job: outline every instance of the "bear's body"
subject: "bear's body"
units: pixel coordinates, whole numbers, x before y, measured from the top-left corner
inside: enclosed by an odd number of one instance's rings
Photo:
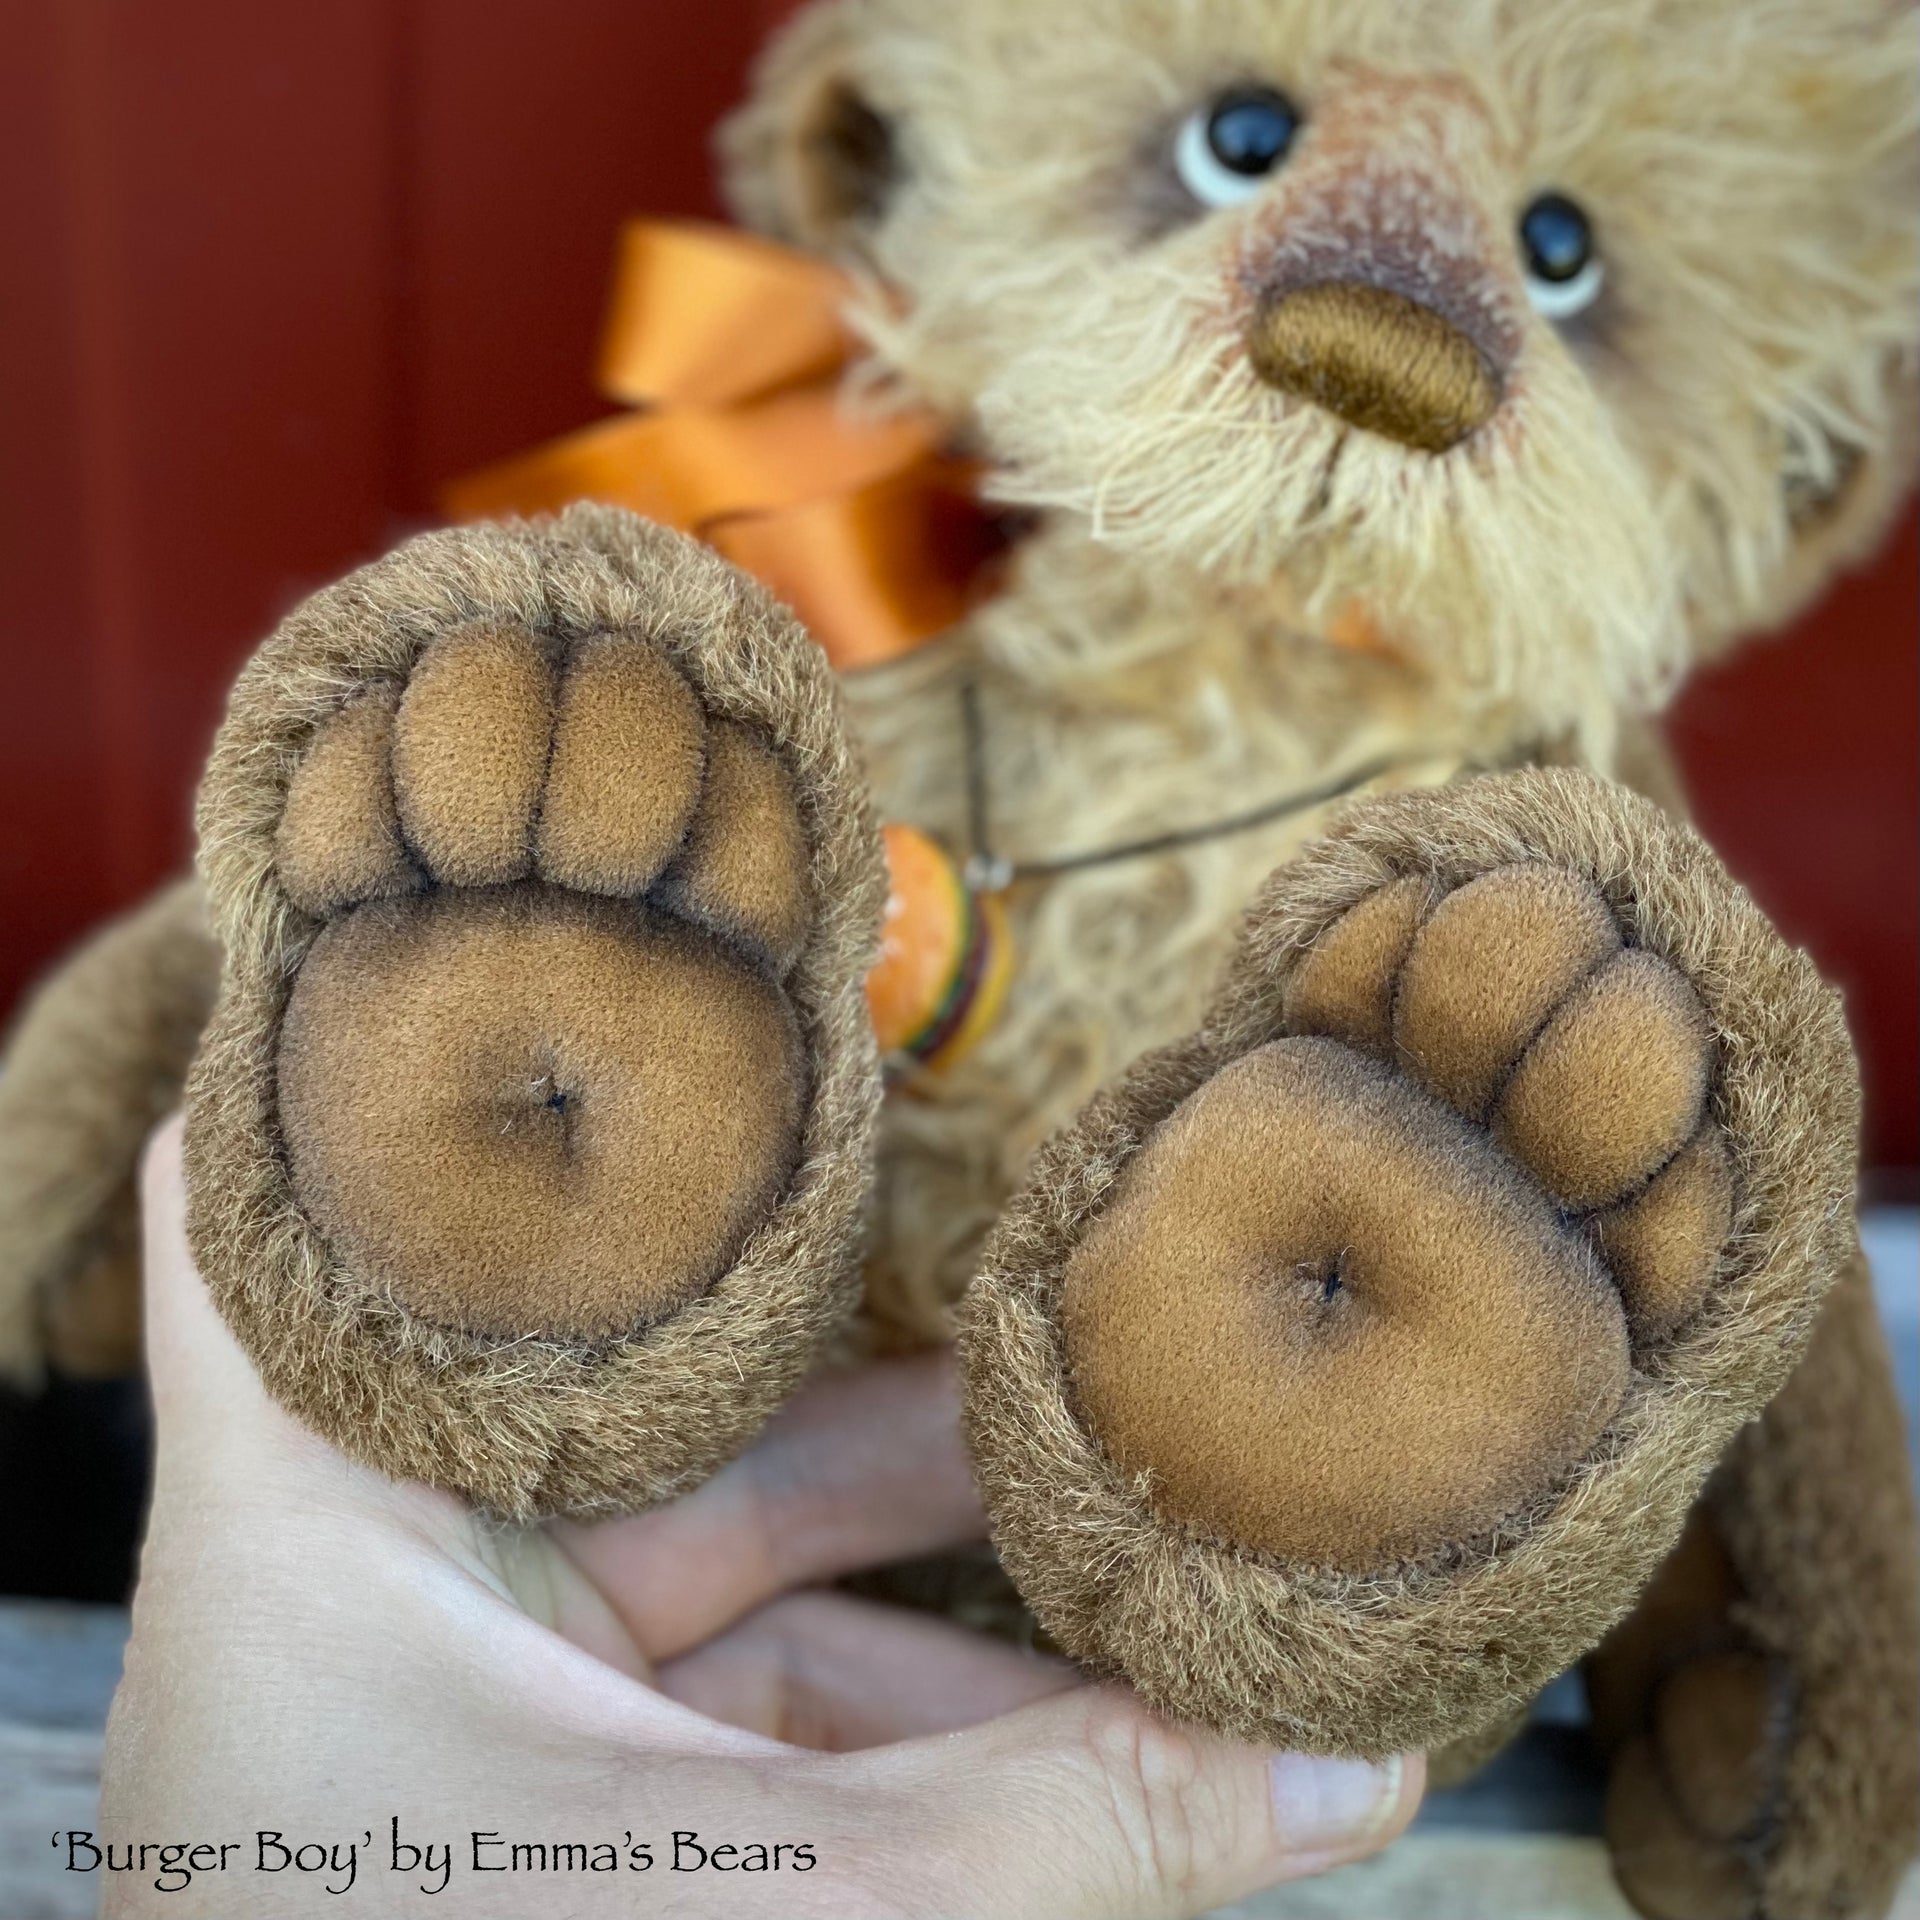
[[[831,0],[782,39],[724,147],[742,217],[863,273],[864,406],[931,405],[1031,520],[1001,592],[935,647],[834,689],[793,622],[700,551],[616,514],[427,537],[308,603],[242,676],[201,800],[212,940],[184,894],[107,936],[22,1023],[0,1091],[0,1358],[128,1362],[130,1156],[175,1093],[227,962],[188,1098],[195,1246],[212,1288],[276,1394],[345,1447],[520,1515],[664,1498],[745,1442],[861,1299],[873,1340],[944,1339],[964,1294],[971,1436],[1009,1570],[1061,1643],[1167,1706],[1244,1734],[1370,1752],[1418,1739],[1463,1767],[1498,1745],[1535,1687],[1588,1650],[1621,1877],[1649,1915],[1878,1912],[1913,1845],[1920,1620],[1899,1426],[1849,1214],[1857,1098],[1836,1007],[1693,837],[1649,718],[1694,660],[1789,613],[1878,534],[1908,479],[1915,358],[1915,22],[1879,0],[1807,12],[1782,0],[1072,6]],[[880,1093],[859,994],[881,892],[874,813],[1014,863],[1012,991],[972,1054]],[[634,1120],[633,1078],[677,1087],[666,1144]],[[621,1236],[656,1218],[627,1285]]]

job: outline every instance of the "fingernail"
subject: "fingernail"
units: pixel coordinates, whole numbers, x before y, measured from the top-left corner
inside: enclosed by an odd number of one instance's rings
[[[1282,1752],[1270,1762],[1271,1788],[1278,1827],[1290,1851],[1301,1854],[1342,1853],[1357,1849],[1389,1823],[1398,1805],[1404,1762],[1397,1756],[1379,1764]]]

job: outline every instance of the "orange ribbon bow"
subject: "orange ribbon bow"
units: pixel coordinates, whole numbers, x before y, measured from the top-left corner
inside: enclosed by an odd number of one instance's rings
[[[626,507],[702,539],[763,582],[795,611],[841,670],[871,666],[902,655],[957,623],[980,598],[1000,542],[974,491],[977,469],[945,452],[946,422],[924,409],[858,418],[839,389],[857,347],[842,318],[852,284],[826,264],[732,231],[688,223],[639,221],[625,228],[599,377],[604,392],[636,409],[452,484],[443,503],[456,518],[549,511],[583,497]]]

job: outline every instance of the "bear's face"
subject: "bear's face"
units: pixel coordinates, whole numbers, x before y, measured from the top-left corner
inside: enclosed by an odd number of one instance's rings
[[[1443,673],[1568,726],[1599,702],[1654,700],[1701,645],[1779,614],[1878,528],[1900,487],[1920,285],[1914,210],[1916,13],[1891,0],[1131,0],[841,0],[806,15],[768,61],[760,94],[728,137],[735,195],[750,220],[867,266],[889,290],[864,320],[883,360],[913,392],[969,420],[996,466],[996,494],[1037,507],[1144,567],[1197,571],[1235,592],[1278,590],[1316,626],[1355,611]]]

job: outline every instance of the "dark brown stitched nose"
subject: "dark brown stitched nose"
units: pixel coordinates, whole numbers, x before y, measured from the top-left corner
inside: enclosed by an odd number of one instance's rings
[[[1385,288],[1356,282],[1325,282],[1269,296],[1261,302],[1250,328],[1249,351],[1254,370],[1270,385],[1320,406],[1355,426],[1432,454],[1446,451],[1488,422],[1501,402],[1501,383],[1475,344],[1436,311]]]

